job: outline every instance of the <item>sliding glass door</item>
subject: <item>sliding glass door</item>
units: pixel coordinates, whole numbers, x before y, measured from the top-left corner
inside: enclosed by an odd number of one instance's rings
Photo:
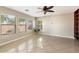
[[[19,32],[26,32],[30,30],[33,30],[33,20],[31,20],[30,18],[29,19],[27,17],[19,17],[18,19],[16,19],[17,17],[12,15],[2,14],[0,15],[0,34],[7,35],[7,34],[14,34],[14,33],[19,33]],[[16,21],[17,20],[17,21]],[[17,23],[17,24],[16,24]]]

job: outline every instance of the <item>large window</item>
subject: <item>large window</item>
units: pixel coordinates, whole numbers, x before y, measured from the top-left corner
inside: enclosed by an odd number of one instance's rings
[[[25,17],[20,17],[20,18],[16,20],[16,17],[11,15],[3,14],[1,14],[0,17],[0,34],[11,34],[20,32],[24,32],[30,30],[34,29],[33,28],[33,19],[32,21],[29,17],[29,19]],[[17,23],[17,24],[16,25],[16,23]]]
[[[15,33],[15,27],[16,21],[16,17],[11,15],[1,15],[1,27],[2,31],[1,32],[2,34],[6,34]]]

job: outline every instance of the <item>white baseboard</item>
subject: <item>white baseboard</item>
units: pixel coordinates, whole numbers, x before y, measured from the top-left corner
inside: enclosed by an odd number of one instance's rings
[[[65,36],[57,35],[49,34],[41,32],[40,34],[52,36],[55,36],[67,38],[76,39],[73,37]]]

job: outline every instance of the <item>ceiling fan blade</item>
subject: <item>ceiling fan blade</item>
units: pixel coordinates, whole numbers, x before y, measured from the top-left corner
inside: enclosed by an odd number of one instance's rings
[[[55,12],[52,10],[48,10],[48,12]]]
[[[52,6],[48,7],[48,9],[50,9],[54,7],[55,6]]]

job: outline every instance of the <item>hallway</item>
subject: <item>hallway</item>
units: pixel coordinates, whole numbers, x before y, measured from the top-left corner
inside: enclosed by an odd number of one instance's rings
[[[32,35],[28,37],[26,37],[23,39],[18,40],[7,44],[2,46],[0,46],[0,52],[3,53],[68,53],[66,52],[70,53],[74,53],[77,52],[78,54],[79,50],[79,42],[78,41],[73,39],[60,37],[52,36],[45,35],[39,34],[35,34],[33,35]]]

